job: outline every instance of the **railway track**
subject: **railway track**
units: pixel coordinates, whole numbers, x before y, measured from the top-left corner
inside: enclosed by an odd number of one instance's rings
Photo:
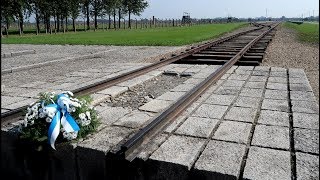
[[[189,49],[182,53],[152,64],[100,82],[96,83],[77,89],[72,92],[76,95],[86,95],[96,92],[141,75],[161,67],[174,63],[195,63],[200,64],[204,63],[213,64],[224,64],[220,68],[211,74],[211,75],[182,97],[174,104],[165,110],[152,120],[151,123],[146,126],[139,131],[131,138],[123,144],[117,154],[126,159],[132,161],[143,147],[146,144],[171,121],[176,117],[202,94],[205,92],[208,87],[214,83],[231,67],[236,64],[253,65],[258,65],[262,60],[264,52],[273,35],[273,30],[279,23],[272,23],[267,24],[256,24],[256,28],[203,44]],[[1,122],[4,124],[20,120],[26,107],[25,106],[7,112],[1,113]]]

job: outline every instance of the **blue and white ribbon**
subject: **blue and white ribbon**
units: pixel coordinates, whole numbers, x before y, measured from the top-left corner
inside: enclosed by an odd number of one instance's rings
[[[49,143],[54,150],[55,148],[54,144],[60,132],[60,124],[62,125],[66,132],[73,132],[81,130],[71,115],[69,114],[70,102],[71,101],[67,95],[63,94],[58,94],[57,104],[51,104],[46,106],[45,109],[47,111],[54,112],[55,114],[52,119],[52,121],[49,127],[48,134],[48,139]]]

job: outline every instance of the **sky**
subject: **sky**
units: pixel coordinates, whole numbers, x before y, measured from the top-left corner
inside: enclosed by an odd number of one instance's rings
[[[184,12],[190,13],[191,18],[208,18],[225,17],[229,16],[241,18],[256,17],[266,16],[271,17],[279,17],[283,16],[290,17],[305,17],[313,14],[313,12],[316,17],[319,13],[319,0],[147,0],[150,6],[143,12],[139,18],[151,18],[154,16],[161,19],[172,18],[181,18]]]

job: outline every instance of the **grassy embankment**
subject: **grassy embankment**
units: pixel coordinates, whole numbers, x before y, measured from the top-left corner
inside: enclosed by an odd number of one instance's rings
[[[189,44],[202,41],[221,36],[223,34],[247,25],[247,23],[226,23],[224,24],[215,24],[197,25],[189,27],[171,27],[144,29],[109,30],[105,31],[101,30],[96,31],[76,32],[72,32],[53,34],[41,34],[37,35],[33,34],[27,34],[22,36],[16,35],[12,35],[7,38],[1,38],[1,43],[4,44],[60,44],[83,45],[137,45],[146,46],[150,45],[157,46],[176,46]]]
[[[311,43],[319,43],[319,24],[317,23],[304,23],[299,25],[297,24],[286,22],[284,25],[285,27],[294,29],[297,31],[298,35],[298,37],[299,41]]]

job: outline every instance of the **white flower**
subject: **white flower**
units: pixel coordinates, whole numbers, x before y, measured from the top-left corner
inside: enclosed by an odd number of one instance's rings
[[[27,127],[28,121],[25,120],[23,124],[24,124],[24,127]]]
[[[86,111],[86,114],[89,120],[91,120],[90,112],[88,111]]]
[[[79,116],[80,119],[82,120],[86,118],[85,114],[84,113],[80,113]]]
[[[39,114],[39,118],[43,118],[47,115],[45,113],[41,112]]]
[[[82,126],[86,126],[90,124],[92,122],[89,120],[84,120],[86,121],[82,121],[81,124]]]
[[[69,132],[68,134],[65,130],[65,132],[63,132],[63,137],[67,139],[68,140],[76,139],[77,137],[78,132],[77,131],[73,132]]]
[[[48,117],[46,118],[46,122],[51,123],[52,122],[52,118]]]
[[[33,120],[29,122],[31,126],[32,125],[34,124],[34,120]]]

